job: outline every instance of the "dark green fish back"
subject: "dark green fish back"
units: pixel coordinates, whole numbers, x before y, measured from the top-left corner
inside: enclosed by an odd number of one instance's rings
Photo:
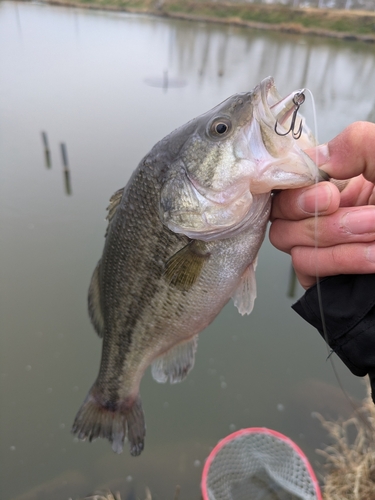
[[[149,365],[155,347],[150,344],[150,338],[157,328],[154,321],[145,320],[145,312],[160,291],[161,284],[169,287],[164,277],[165,265],[169,258],[187,244],[188,238],[174,233],[161,224],[158,214],[160,187],[152,169],[143,164],[136,170],[131,181],[125,189],[117,191],[111,199],[108,216],[108,225],[103,255],[94,272],[89,290],[89,312],[94,327],[103,340],[102,358],[98,378],[77,415],[72,429],[82,438],[105,437],[113,443],[113,449],[118,452],[122,451],[122,442],[127,433],[131,446],[131,453],[137,456],[142,450],[145,431],[144,418],[138,391],[140,379],[144,370],[145,357]],[[173,314],[172,290],[162,301],[161,316]],[[160,350],[165,349],[161,343]]]
[[[98,383],[108,387],[108,375],[111,380],[110,386],[112,391],[118,385],[118,374],[122,372],[125,360],[130,347],[134,342],[133,336],[137,329],[137,325],[142,322],[144,309],[148,307],[160,289],[160,282],[163,278],[165,263],[176,251],[186,244],[187,238],[173,233],[161,224],[158,214],[158,209],[160,188],[150,167],[141,167],[136,172],[130,184],[124,192],[122,199],[111,222],[111,226],[107,236],[99,273],[101,304],[105,334],[101,367]],[[115,342],[116,348],[112,347]]]

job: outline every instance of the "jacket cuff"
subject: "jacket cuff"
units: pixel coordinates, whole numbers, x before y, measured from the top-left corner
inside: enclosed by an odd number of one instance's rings
[[[341,275],[322,279],[319,284],[320,292],[317,285],[311,287],[299,301],[292,306],[298,314],[317,329],[328,344],[354,374],[358,376],[364,376],[370,371],[375,373],[375,275]]]

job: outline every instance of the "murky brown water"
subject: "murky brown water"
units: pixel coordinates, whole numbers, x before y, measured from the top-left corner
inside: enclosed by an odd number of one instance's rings
[[[195,368],[184,383],[174,386],[157,385],[147,372],[141,390],[148,428],[145,452],[138,458],[113,454],[107,442],[77,443],[70,433],[71,422],[99,367],[100,343],[89,322],[86,310],[86,295],[91,274],[103,248],[105,208],[112,193],[125,184],[135,166],[152,145],[174,128],[236,92],[248,90],[272,73],[282,94],[306,86],[313,91],[316,101],[320,141],[327,140],[353,121],[367,118],[374,110],[375,60],[373,46],[252,31],[200,23],[172,21],[144,16],[85,11],[26,3],[0,2],[0,60],[1,318],[1,500],[58,500],[87,494],[100,486],[120,488],[124,499],[143,498],[146,485],[150,488],[154,499],[173,499],[176,484],[181,484],[180,500],[199,498],[199,483],[203,461],[217,441],[238,427],[269,426],[295,439],[315,465],[319,460],[314,451],[326,436],[311,412],[318,411],[328,416],[350,411],[326,358],[328,353],[319,335],[292,312],[286,293],[289,274],[289,259],[265,243],[258,267],[258,297],[253,315],[242,318],[231,303],[201,336]],[[359,399],[363,394],[361,383],[336,361],[340,377],[348,392]],[[60,143],[66,142],[71,173],[72,196],[65,194]],[[40,131],[48,132],[53,167],[46,169]],[[162,85],[166,70],[172,88],[164,89],[147,85],[144,79]],[[306,102],[305,114],[311,116],[311,107]]]

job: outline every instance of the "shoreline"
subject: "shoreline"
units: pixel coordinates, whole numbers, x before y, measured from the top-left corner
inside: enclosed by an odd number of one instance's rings
[[[269,5],[261,6],[257,4],[238,4],[193,2],[186,2],[186,0],[160,0],[156,2],[152,0],[141,0],[135,1],[120,0],[117,4],[115,0],[102,0],[97,2],[82,0],[42,0],[42,2],[51,5],[98,10],[154,15],[154,16],[191,21],[223,24],[262,30],[277,31],[293,34],[312,35],[351,41],[360,41],[368,43],[375,43],[375,12],[345,11],[326,9],[300,8],[296,9],[277,6],[270,7]],[[361,33],[328,29],[317,26],[306,26],[297,19],[303,20],[309,15],[313,16],[318,24],[320,19],[323,23],[331,16],[336,21],[352,19],[360,26],[362,22],[371,23],[373,33]],[[280,17],[287,15],[292,18],[297,18],[292,22],[280,22],[276,23],[249,19],[250,16],[273,19],[275,13],[281,13]]]
[[[345,40],[352,40],[363,41],[369,43],[375,43],[375,35],[363,35],[347,32],[340,32],[327,30],[319,28],[307,28],[301,25],[297,25],[293,23],[279,23],[281,24],[264,23],[253,21],[245,21],[238,18],[221,19],[212,17],[207,17],[178,14],[172,14],[168,13],[165,17],[197,21],[213,22],[221,24],[228,24],[237,26],[263,30],[285,32],[285,33],[296,34],[321,36]]]

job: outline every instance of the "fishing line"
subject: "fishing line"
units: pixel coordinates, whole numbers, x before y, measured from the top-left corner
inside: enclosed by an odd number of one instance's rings
[[[321,288],[320,279],[317,262],[315,259],[315,273],[317,293],[319,312],[321,316],[322,328],[328,354],[327,359],[329,359],[335,377],[340,388],[347,399],[355,409],[357,408],[344,388],[338,373],[334,362],[332,356],[333,351],[330,349],[328,341],[328,333],[326,325]],[[305,90],[310,94],[311,100],[314,128],[313,126],[314,135],[317,145],[319,144],[318,133],[317,117],[315,101],[314,97],[310,89]],[[315,197],[314,234],[314,251],[317,252],[319,247],[318,246],[318,201]],[[318,165],[318,153],[316,150],[314,160],[316,165]],[[317,174],[315,178],[315,184],[319,183],[319,175]]]
[[[322,296],[319,272],[318,269],[317,260],[315,260],[315,272],[318,306],[321,319],[323,335],[326,343],[327,353],[327,359],[329,359],[333,372],[337,382],[342,392],[356,415],[365,425],[370,431],[371,428],[363,416],[359,411],[360,407],[349,395],[345,389],[342,383],[332,356],[334,350],[330,349],[328,341],[328,334],[325,317]],[[319,144],[318,136],[317,117],[314,97],[310,89],[305,89],[309,94],[311,98],[313,119],[314,128],[313,129],[317,145]],[[314,232],[314,251],[317,252],[319,247],[318,246],[318,201],[316,196],[315,201]],[[314,160],[316,165],[318,165],[318,153],[316,150]],[[318,173],[315,178],[315,184],[320,183]]]

